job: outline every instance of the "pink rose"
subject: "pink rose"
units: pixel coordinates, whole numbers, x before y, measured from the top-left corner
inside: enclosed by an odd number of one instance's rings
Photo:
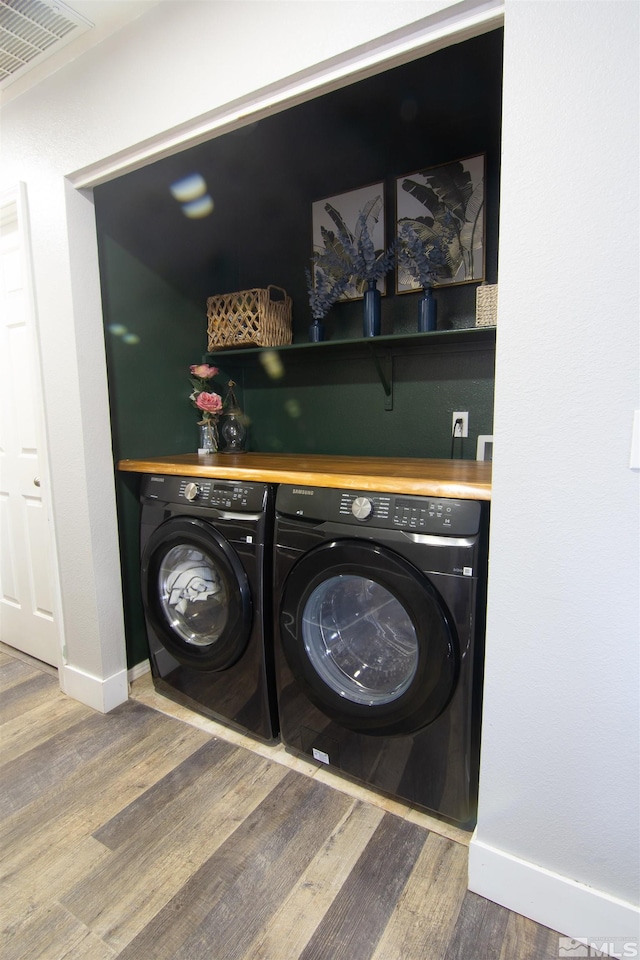
[[[219,370],[215,367],[207,364],[202,364],[198,365],[190,365],[190,372],[191,375],[201,379],[210,379],[218,374]]]
[[[222,409],[223,404],[220,395],[213,393],[201,392],[196,396],[195,401],[196,406],[201,410],[210,413],[219,413]]]

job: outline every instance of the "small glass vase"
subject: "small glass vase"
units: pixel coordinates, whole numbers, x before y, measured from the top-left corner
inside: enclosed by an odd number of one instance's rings
[[[224,443],[222,453],[246,453],[247,431],[244,414],[239,407],[234,407],[227,412],[223,420],[220,432]]]
[[[436,330],[437,322],[437,303],[433,295],[432,287],[424,287],[418,306],[418,332],[430,332]]]
[[[380,335],[381,321],[381,296],[380,292],[377,288],[376,281],[368,281],[368,286],[364,293],[363,333],[364,337],[371,337]]]
[[[215,421],[211,419],[207,419],[199,422],[199,440],[198,455],[215,454],[218,450],[218,439],[217,426]]]

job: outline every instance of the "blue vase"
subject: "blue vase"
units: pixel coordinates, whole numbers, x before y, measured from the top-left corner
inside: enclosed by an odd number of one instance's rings
[[[364,337],[371,337],[380,335],[381,317],[381,296],[375,281],[368,281],[368,287],[364,294],[364,302],[363,333]]]
[[[418,323],[418,332],[424,332],[435,331],[437,323],[437,303],[433,295],[432,287],[426,287],[424,290],[419,302]]]
[[[319,342],[324,340],[325,334],[324,325],[318,320],[314,320],[309,329],[309,342]]]

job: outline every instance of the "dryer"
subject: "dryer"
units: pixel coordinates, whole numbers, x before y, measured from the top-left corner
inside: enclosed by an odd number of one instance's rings
[[[475,501],[299,486],[281,485],[277,492],[274,542],[276,611],[275,626],[276,680],[281,737],[288,750],[320,762],[351,778],[467,827],[473,824],[477,799],[487,558],[488,504]]]
[[[278,734],[273,665],[271,586],[272,566],[273,490],[268,484],[164,475],[145,475],[141,482],[141,588],[153,680],[156,690],[191,709],[270,743]]]

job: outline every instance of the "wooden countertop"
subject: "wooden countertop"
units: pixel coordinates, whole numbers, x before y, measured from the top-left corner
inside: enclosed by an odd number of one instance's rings
[[[360,457],[254,453],[248,452],[243,454],[219,454],[209,455],[187,454],[140,460],[129,459],[118,462],[118,470],[129,472],[163,474],[207,478],[248,480],[316,486],[481,500],[491,500],[491,463],[466,460]]]

